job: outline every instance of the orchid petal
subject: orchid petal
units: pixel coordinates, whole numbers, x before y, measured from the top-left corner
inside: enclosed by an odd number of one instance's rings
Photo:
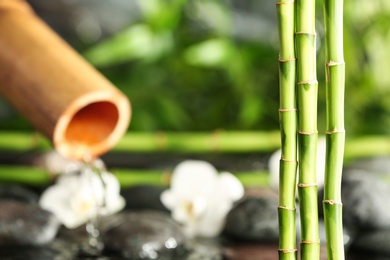
[[[238,200],[242,198],[244,194],[244,188],[241,182],[232,174],[228,172],[222,172],[219,177],[219,185],[222,186],[221,189],[224,189],[229,197],[234,201]]]
[[[225,172],[218,174],[217,170],[209,163],[202,161],[189,160],[181,163],[174,169],[172,176],[170,189],[165,191],[161,195],[161,200],[164,205],[172,211],[172,217],[177,221],[183,224],[184,232],[189,236],[205,236],[210,237],[217,236],[221,231],[223,227],[226,215],[231,208],[234,202],[242,197],[244,193],[244,189],[240,181],[231,173]]]
[[[172,176],[171,185],[172,189],[185,196],[191,197],[195,194],[206,194],[212,192],[214,188],[215,183],[217,179],[217,172],[215,168],[210,164],[206,162],[193,160],[189,160],[181,163],[177,166],[173,172]]]
[[[115,213],[123,209],[125,205],[125,199],[119,195],[120,188],[118,180],[112,174],[107,172],[103,172],[99,175],[87,169],[85,174],[77,175],[61,175],[57,180],[56,184],[45,190],[40,199],[39,203],[42,208],[53,213],[67,228],[75,228],[85,223],[91,217],[102,213],[106,215]],[[101,178],[106,182],[103,185]]]
[[[176,198],[172,192],[171,190],[165,190],[167,191],[163,191],[160,196],[160,199],[164,206],[169,209],[173,209],[176,203]]]

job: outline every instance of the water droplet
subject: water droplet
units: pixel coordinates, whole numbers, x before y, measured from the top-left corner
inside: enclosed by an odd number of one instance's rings
[[[165,247],[168,249],[173,249],[177,247],[177,243],[176,239],[175,239],[171,237],[171,238],[168,239],[165,243]]]

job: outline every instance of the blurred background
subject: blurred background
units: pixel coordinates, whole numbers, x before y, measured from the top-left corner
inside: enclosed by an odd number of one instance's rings
[[[244,184],[248,196],[258,197],[260,204],[264,198],[271,200],[270,209],[253,204],[259,215],[253,215],[249,206],[247,211],[255,223],[277,220],[276,203],[277,197],[273,189],[271,194],[267,188],[272,187],[272,176],[279,176],[268,165],[272,153],[279,148],[280,138],[279,132],[278,37],[275,0],[32,0],[28,0],[35,12],[97,69],[127,95],[132,104],[132,119],[128,132],[114,149],[101,158],[119,180],[128,203],[150,207],[151,202],[159,203],[162,190],[169,185],[172,169],[180,162],[189,158],[207,160],[219,170],[231,171]],[[344,171],[343,194],[344,222],[350,224],[345,240],[351,247],[371,251],[368,255],[352,252],[360,257],[347,259],[389,259],[390,223],[390,212],[385,206],[390,199],[390,158],[390,29],[390,0],[356,0],[344,2],[344,44],[346,68],[345,125],[347,136],[344,162],[350,168]],[[43,187],[53,183],[53,173],[62,172],[69,163],[50,153],[53,149],[47,140],[37,135],[29,122],[18,114],[7,101],[0,96],[0,184],[9,182],[31,186],[41,192]],[[320,135],[325,135],[325,73],[323,13],[323,1],[317,1],[317,75],[319,83],[318,102],[318,128]],[[153,189],[142,187],[142,194],[128,189],[140,184],[157,185]],[[385,258],[372,258],[372,251],[386,253]],[[275,212],[262,218],[261,212]],[[254,250],[247,250],[248,256],[252,259]],[[263,257],[264,248],[255,246]],[[190,259],[220,259],[203,257]],[[276,237],[279,228],[274,226]],[[271,252],[276,253],[277,243]],[[237,256],[242,256],[244,252],[238,251]],[[244,214],[244,224],[249,220]],[[244,229],[243,234],[251,233]],[[238,226],[234,220],[232,226]]]
[[[278,130],[278,41],[275,0],[189,0],[28,0],[36,12],[44,20],[94,66],[127,95],[132,103],[133,115],[129,131],[153,132],[158,131],[212,131],[216,130],[263,131]],[[385,0],[368,1],[367,0],[345,1],[345,59],[347,68],[346,81],[345,120],[348,136],[373,135],[386,135],[390,133],[390,52],[390,28],[387,21],[390,16],[390,2]],[[319,86],[318,125],[320,134],[325,132],[325,95],[322,2],[318,1],[317,21],[318,73]],[[32,127],[25,119],[19,116],[7,102],[0,97],[0,129],[31,131]]]

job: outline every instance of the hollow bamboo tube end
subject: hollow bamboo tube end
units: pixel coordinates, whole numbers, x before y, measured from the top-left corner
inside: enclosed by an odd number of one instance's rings
[[[54,129],[53,140],[54,146],[57,151],[65,157],[77,159],[85,159],[86,156],[96,157],[110,150],[119,140],[126,131],[129,124],[131,111],[128,99],[120,92],[108,90],[109,91],[94,92],[80,97],[72,103],[69,106],[61,115]]]
[[[0,91],[10,102],[13,106],[31,122],[33,126],[53,141],[55,149],[65,157],[76,159],[84,159],[88,157],[96,157],[111,149],[126,131],[130,120],[130,104],[126,96],[116,88],[92,67],[35,15],[26,2],[22,0],[0,0]]]

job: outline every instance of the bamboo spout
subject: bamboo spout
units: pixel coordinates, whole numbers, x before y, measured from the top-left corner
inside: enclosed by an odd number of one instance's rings
[[[75,159],[81,159],[85,156],[96,157],[106,152],[113,147],[126,131],[129,123],[131,111],[127,97],[116,88],[83,59],[34,14],[30,7],[22,0],[0,0],[0,93],[5,96],[16,109],[30,121],[35,128],[51,139],[56,150],[64,156]]]

